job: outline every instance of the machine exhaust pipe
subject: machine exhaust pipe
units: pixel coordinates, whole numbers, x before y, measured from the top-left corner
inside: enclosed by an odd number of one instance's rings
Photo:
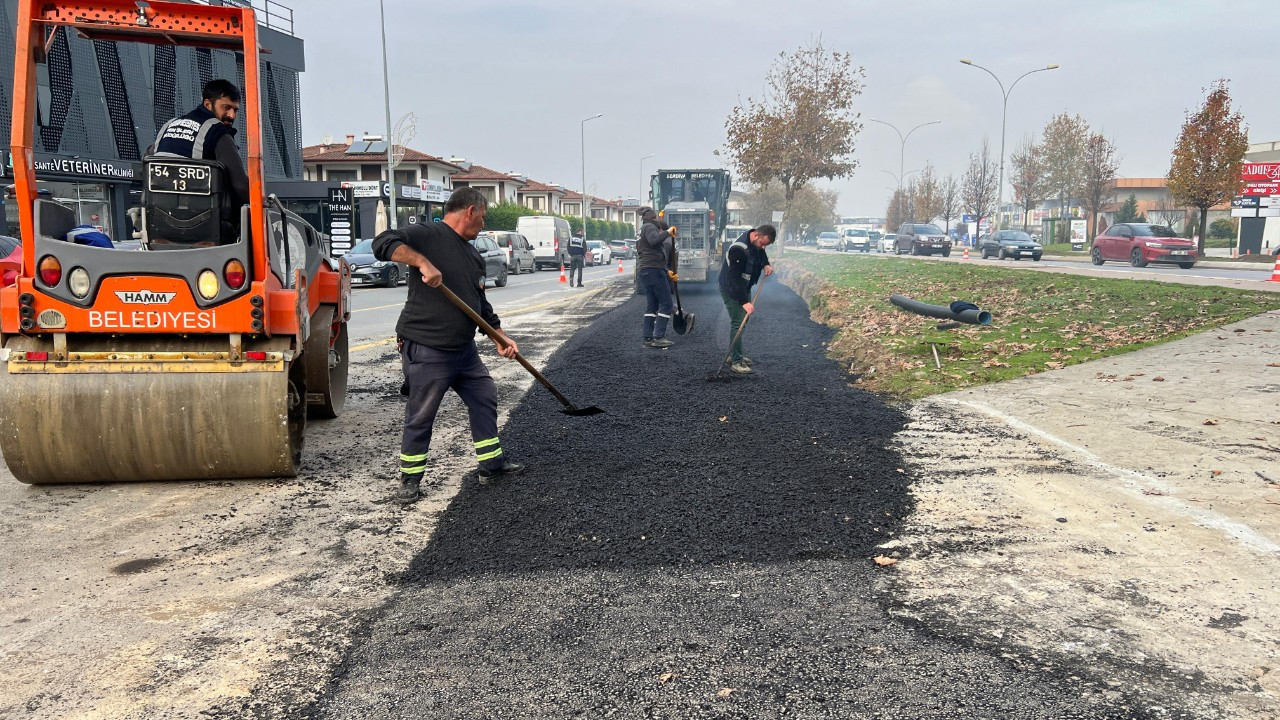
[[[971,303],[958,301],[950,306],[928,304],[900,295],[890,295],[889,301],[902,309],[919,315],[968,324],[979,325],[989,325],[992,320],[992,314],[979,308]]]

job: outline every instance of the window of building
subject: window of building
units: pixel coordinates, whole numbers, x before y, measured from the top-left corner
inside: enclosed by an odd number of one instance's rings
[[[396,170],[394,173],[395,183],[403,185],[417,186],[418,184],[415,171],[411,170]]]
[[[606,218],[606,211],[598,209],[591,209],[591,218],[596,219],[602,220]]]
[[[473,188],[483,195],[489,204],[495,204],[496,192],[494,187],[490,186],[482,186]]]
[[[327,180],[333,182],[353,182],[358,180],[357,173],[353,170],[327,170]]]
[[[383,166],[376,164],[365,164],[361,166],[361,179],[365,181],[379,181],[383,179],[382,174]]]
[[[540,196],[527,197],[529,207],[534,210],[540,211],[544,211],[544,198]]]

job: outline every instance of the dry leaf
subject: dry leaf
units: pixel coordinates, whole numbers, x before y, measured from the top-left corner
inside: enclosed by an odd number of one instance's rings
[[[1162,377],[1164,376],[1157,376],[1152,379],[1153,382],[1164,382],[1165,380],[1166,379]]]
[[[659,685],[664,685],[680,677],[679,673],[667,672],[658,676],[657,678]]]
[[[1061,362],[1046,362],[1045,364],[1047,368],[1054,369],[1060,369],[1065,367],[1065,363]]]
[[[727,698],[731,696],[737,690],[733,688],[722,688],[716,693],[718,697],[723,698]]]
[[[720,422],[727,422],[727,416],[720,416],[719,419]]]
[[[1280,367],[1280,362],[1273,362],[1267,364],[1267,367]]]
[[[1223,472],[1222,470],[1213,469],[1215,470],[1211,470],[1211,476],[1215,477],[1220,475],[1224,473]]]
[[[1162,496],[1166,495],[1162,492],[1157,490],[1144,490],[1142,491],[1144,495],[1157,496]]]
[[[1208,426],[1214,426],[1218,425],[1218,421],[1211,419],[1205,419],[1202,424]]]
[[[874,558],[874,562],[879,566],[890,566],[895,564],[899,561],[896,559],[881,555]]]

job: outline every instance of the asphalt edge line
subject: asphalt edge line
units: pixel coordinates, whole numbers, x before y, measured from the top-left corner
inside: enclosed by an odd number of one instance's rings
[[[1086,464],[1121,479],[1134,497],[1148,503],[1164,505],[1169,509],[1185,516],[1203,527],[1218,531],[1250,549],[1263,553],[1280,553],[1280,545],[1261,535],[1251,527],[1216,513],[1192,506],[1167,494],[1162,496],[1145,495],[1142,491],[1148,487],[1167,493],[1175,492],[1175,488],[1159,479],[1130,469],[1109,464],[1092,452],[1021,420],[984,404],[971,401],[947,398],[936,398],[927,402],[945,403],[969,408],[996,418],[1016,429],[1035,436],[1044,441],[1082,457]]]

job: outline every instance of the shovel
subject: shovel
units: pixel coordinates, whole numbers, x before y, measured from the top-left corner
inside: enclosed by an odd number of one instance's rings
[[[517,351],[515,358],[523,367],[562,403],[566,407],[560,412],[572,416],[588,416],[603,413],[603,410],[595,406],[580,408],[575,405],[521,355]],[[438,288],[451,302],[461,310],[474,322],[500,347],[506,346],[506,342],[491,325],[490,325],[442,283]]]
[[[693,330],[696,319],[694,313],[683,313],[680,298],[678,287],[679,285],[678,281],[672,281],[676,302],[676,307],[675,312],[672,318],[672,327],[675,332],[680,335],[684,335]],[[676,255],[673,251],[673,261]]]
[[[732,359],[732,348],[737,343],[743,332],[748,322],[754,314],[754,311],[745,318],[731,341],[729,352],[717,369],[711,379],[718,379],[723,369],[731,363]],[[762,290],[764,282],[767,276],[761,278],[751,302],[754,307]]]

